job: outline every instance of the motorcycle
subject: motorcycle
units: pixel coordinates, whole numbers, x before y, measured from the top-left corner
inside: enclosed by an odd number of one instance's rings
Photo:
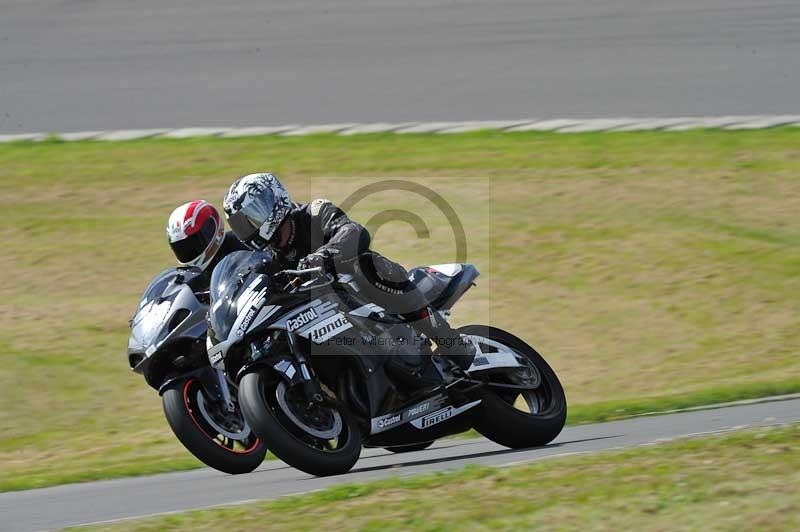
[[[207,328],[208,292],[197,291],[200,269],[173,268],[161,272],[148,286],[130,323],[131,331],[127,352],[129,365],[133,371],[143,375],[148,385],[156,389],[161,397],[165,416],[171,429],[184,446],[195,456],[210,467],[231,474],[249,473],[260,465],[267,451],[266,445],[247,425],[238,406],[238,396],[229,384],[223,372],[209,366],[205,345]]]
[[[359,458],[362,446],[391,448],[394,452],[426,447],[434,440],[474,428],[488,439],[513,449],[544,445],[553,440],[563,428],[567,411],[565,393],[554,371],[534,349],[512,334],[490,326],[474,325],[458,328],[463,340],[473,343],[477,353],[465,377],[449,380],[447,362],[399,316],[392,315],[368,300],[353,275],[326,275],[319,269],[274,271],[271,254],[242,251],[227,256],[214,270],[210,287],[211,302],[207,346],[211,366],[224,371],[238,384],[239,401],[245,419],[276,456],[297,469],[319,476],[347,473]],[[409,275],[436,311],[438,319],[446,319],[456,301],[473,285],[479,271],[469,263],[413,268]],[[408,383],[397,369],[398,365],[407,364],[431,385],[421,387]]]

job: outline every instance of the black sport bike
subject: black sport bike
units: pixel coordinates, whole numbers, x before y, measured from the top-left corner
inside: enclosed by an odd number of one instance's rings
[[[208,291],[197,285],[200,278],[200,269],[172,269],[164,270],[147,287],[131,322],[131,333],[128,345],[128,361],[132,370],[143,375],[147,383],[159,392],[167,421],[177,437],[188,450],[207,465],[230,474],[246,473],[255,469],[263,460],[267,449],[264,443],[246,424],[239,409],[237,392],[227,381],[224,373],[209,366],[206,350]]]
[[[350,470],[358,459],[362,446],[390,448],[395,451],[423,448],[438,438],[466,431],[472,427],[491,440],[513,449],[544,445],[553,440],[563,428],[567,411],[563,389],[553,370],[535,350],[520,339],[500,329],[476,324],[458,329],[464,340],[474,343],[477,353],[466,377],[453,378],[444,359],[399,316],[392,315],[364,298],[364,293],[350,275],[327,276],[318,269],[273,271],[270,254],[244,251],[230,254],[216,267],[211,279],[208,343],[209,360],[214,367],[224,370],[238,386],[239,402],[245,419],[276,456],[295,468],[317,476],[340,474]],[[445,319],[454,303],[471,287],[479,272],[470,263],[412,269],[409,273],[413,281],[429,298],[440,319]]]

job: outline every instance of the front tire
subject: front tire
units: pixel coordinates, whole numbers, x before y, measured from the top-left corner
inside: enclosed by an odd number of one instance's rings
[[[510,448],[521,448],[541,446],[548,444],[559,435],[565,424],[567,412],[567,403],[563,388],[554,371],[538,352],[522,340],[507,332],[493,327],[476,325],[459,328],[460,334],[470,336],[480,344],[480,340],[484,338],[508,348],[527,359],[539,373],[540,384],[535,390],[523,392],[504,390],[487,386],[481,392],[482,401],[475,411],[475,429],[492,441]]]
[[[166,419],[172,430],[181,443],[196,457],[210,467],[229,474],[242,474],[251,472],[263,462],[267,449],[265,443],[245,427],[246,432],[233,433],[223,429],[227,434],[221,434],[218,420],[214,420],[209,411],[210,405],[198,402],[204,400],[203,390],[199,380],[191,378],[174,385],[166,390],[162,396],[162,403]]]
[[[239,401],[245,418],[256,433],[265,440],[268,447],[277,457],[293,467],[315,476],[327,476],[347,473],[358,460],[361,450],[361,434],[356,424],[346,412],[325,406],[318,406],[320,411],[308,415],[315,421],[308,420],[309,425],[302,425],[307,419],[299,409],[288,409],[290,404],[295,404],[291,396],[297,392],[296,388],[287,387],[283,381],[272,375],[257,372],[244,375],[239,385]],[[312,426],[316,420],[321,426]],[[318,432],[312,435],[309,431]]]

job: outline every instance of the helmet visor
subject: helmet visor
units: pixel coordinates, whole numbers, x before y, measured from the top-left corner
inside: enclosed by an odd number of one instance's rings
[[[242,242],[249,243],[254,237],[258,235],[258,231],[260,227],[259,223],[248,216],[242,211],[240,211],[233,214],[228,215],[227,219],[231,229]]]
[[[186,238],[175,242],[170,242],[170,245],[178,261],[184,264],[190,263],[199,258],[206,250],[214,239],[217,228],[216,222],[213,218],[209,217],[197,233],[190,235]]]
[[[260,250],[271,238],[287,211],[277,200],[272,190],[265,188],[248,191],[248,196],[233,214],[228,214],[228,220],[231,228],[240,240]]]

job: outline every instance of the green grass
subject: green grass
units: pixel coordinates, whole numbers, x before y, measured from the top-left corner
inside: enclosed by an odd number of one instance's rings
[[[127,531],[176,530],[253,530],[269,524],[269,530],[529,530],[548,529],[571,530],[742,530],[796,530],[800,525],[800,500],[797,489],[800,478],[800,426],[791,426],[679,441],[621,451],[545,460],[528,465],[499,469],[471,466],[459,471],[406,478],[396,477],[372,483],[340,485],[315,493],[284,498],[275,501],[197,511],[93,527],[89,530]]]
[[[477,285],[456,308],[455,323],[488,323],[505,328],[533,344],[550,361],[564,381],[573,422],[800,389],[800,330],[797,326],[800,280],[800,128],[757,131],[638,132],[603,134],[481,133],[461,135],[371,135],[345,138],[332,136],[59,143],[53,142],[0,145],[0,207],[6,215],[0,229],[5,251],[0,256],[0,428],[0,491],[198,466],[167,430],[156,393],[126,367],[127,322],[148,279],[172,261],[163,234],[166,217],[175,205],[200,196],[218,204],[234,176],[267,168],[280,174],[299,201],[325,196],[339,202],[359,186],[384,178],[409,178],[441,192],[461,216],[467,235],[468,257],[482,272]],[[425,198],[387,190],[353,207],[353,217],[365,222],[383,208],[404,208],[428,221],[430,238],[418,241],[409,226],[393,221],[375,233],[374,247],[409,266],[453,261],[452,233],[442,215]]]

